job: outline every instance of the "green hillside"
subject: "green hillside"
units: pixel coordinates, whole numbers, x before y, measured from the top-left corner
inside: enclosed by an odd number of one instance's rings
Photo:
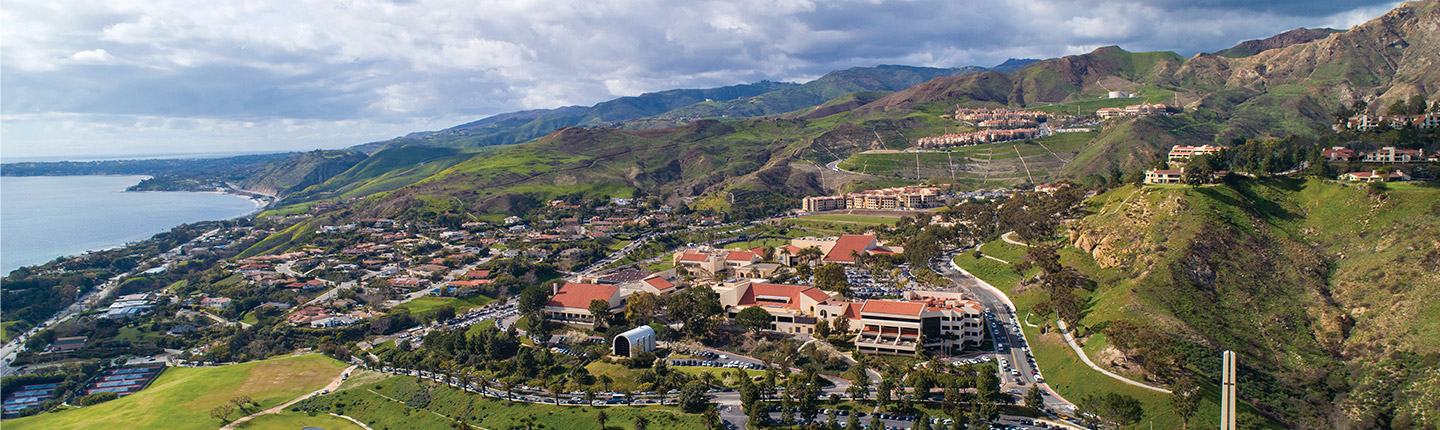
[[[73,429],[120,428],[213,429],[223,425],[221,421],[208,415],[212,408],[227,403],[236,395],[249,395],[257,404],[251,411],[267,409],[304,394],[321,388],[340,375],[346,365],[322,355],[314,354],[208,368],[168,368],[148,388],[130,396],[96,405],[4,421],[6,429]],[[230,415],[231,419],[246,415],[238,411]]]
[[[884,65],[875,67],[859,67],[832,72],[815,80],[796,87],[784,89],[752,97],[723,102],[700,103],[664,113],[659,117],[666,118],[740,118],[782,114],[819,105],[848,93],[882,91],[898,91],[928,81],[937,77],[961,75],[983,71],[980,67],[941,68]]]
[[[283,195],[321,183],[349,169],[366,158],[363,153],[356,151],[316,151],[299,153],[266,163],[258,167],[256,172],[250,174],[239,184],[244,189]]]
[[[1400,418],[1432,423],[1437,373],[1433,361],[1440,353],[1432,339],[1440,332],[1440,319],[1433,304],[1440,294],[1440,213],[1440,189],[1401,186],[1375,197],[1362,187],[1325,181],[1281,179],[1260,181],[1246,179],[1229,186],[1117,188],[1090,200],[1090,215],[1072,226],[1060,254],[1063,265],[1078,270],[1087,281],[1077,293],[1085,303],[1079,321],[1088,356],[1134,378],[1166,383],[1171,369],[1178,364],[1218,381],[1218,350],[1235,350],[1241,355],[1241,395],[1265,413],[1298,428],[1328,427],[1338,418],[1362,429]],[[1018,305],[1027,311],[1048,298],[1044,290],[1019,281],[1002,262],[957,260],[1001,288],[1011,290]],[[1124,322],[1139,324],[1127,337],[1159,332],[1167,342],[1151,341],[1145,349],[1124,351],[1105,335]],[[1036,348],[1043,368],[1062,357],[1067,350]],[[986,245],[989,255],[1004,252]]]

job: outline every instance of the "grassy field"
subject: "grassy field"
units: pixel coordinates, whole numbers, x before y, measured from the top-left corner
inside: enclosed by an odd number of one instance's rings
[[[400,308],[408,309],[412,315],[422,315],[429,314],[444,306],[453,306],[457,313],[471,309],[481,307],[493,301],[495,299],[482,295],[473,296],[462,298],[431,296],[424,296],[395,307]]]
[[[147,389],[127,397],[93,406],[5,421],[6,429],[79,429],[102,428],[141,429],[155,428],[176,429],[213,429],[220,426],[221,422],[208,416],[210,409],[227,402],[236,395],[249,395],[263,410],[324,386],[341,373],[346,365],[322,355],[311,354],[211,368],[169,368]],[[237,412],[232,418],[243,416]]]
[[[643,416],[650,422],[648,429],[694,429],[703,428],[700,416],[681,413],[673,407],[646,406],[642,407],[617,406],[604,408],[517,403],[483,397],[444,385],[411,377],[392,377],[383,381],[361,385],[309,400],[298,405],[322,413],[328,412],[341,413],[355,418],[378,430],[423,429],[451,429],[458,422],[487,429],[529,428],[551,430],[584,430],[596,428],[596,413],[603,409],[608,414],[607,427],[630,428],[637,417]]]
[[[728,249],[751,249],[757,247],[776,247],[783,246],[789,243],[787,239],[767,238],[729,244],[725,246]]]
[[[238,427],[243,430],[297,430],[307,428],[319,428],[327,430],[363,430],[363,428],[348,420],[327,414],[319,414],[312,416],[305,413],[289,411],[275,414],[265,415],[249,421]]]
[[[868,216],[864,215],[808,215],[800,219],[826,221],[841,223],[848,223],[874,225],[894,225],[899,222],[899,217]]]

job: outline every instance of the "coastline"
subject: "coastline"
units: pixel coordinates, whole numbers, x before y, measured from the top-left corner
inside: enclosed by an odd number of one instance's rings
[[[89,239],[56,244],[51,240],[40,241],[25,237],[14,230],[27,230],[35,226],[25,226],[11,217],[15,212],[6,214],[11,228],[6,234],[6,253],[17,257],[0,268],[0,275],[7,277],[15,270],[24,267],[42,266],[60,260],[78,257],[95,252],[111,251],[128,247],[150,240],[156,235],[180,226],[199,222],[224,221],[249,218],[265,210],[274,201],[258,194],[217,189],[210,191],[127,191],[129,187],[151,176],[145,175],[47,175],[43,176],[12,176],[5,179],[36,178],[76,178],[95,177],[137,179],[116,189],[108,187],[108,193],[172,195],[183,193],[225,195],[244,198],[249,203],[243,213],[225,212],[237,209],[237,203],[223,203],[215,205],[199,204],[190,208],[190,219],[172,224],[157,222],[106,238],[104,233],[118,229],[92,231],[88,234],[74,231],[77,226],[63,221],[54,226],[47,225],[40,231],[63,231],[73,238]],[[129,209],[144,208],[145,204],[130,206],[116,203],[114,199],[91,199],[96,190],[74,195],[61,188],[55,192],[67,195],[72,204]],[[90,218],[120,219],[122,226],[127,227],[148,219],[156,219],[143,211],[127,211],[134,223],[125,223],[126,213],[116,215],[103,209]],[[173,215],[178,213],[170,210],[172,202],[186,202],[194,199],[178,199],[171,197],[157,202],[149,211],[159,215]],[[12,210],[32,203],[43,204],[23,197],[8,189],[6,206]],[[231,209],[217,209],[219,215],[194,208],[206,206],[227,207]],[[33,225],[34,218],[51,218],[42,213],[25,215],[17,218],[30,217]],[[144,237],[139,237],[139,232],[145,232]]]

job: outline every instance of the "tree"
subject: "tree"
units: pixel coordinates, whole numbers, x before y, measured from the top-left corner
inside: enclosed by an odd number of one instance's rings
[[[587,310],[593,315],[596,329],[599,329],[601,326],[609,324],[610,308],[609,304],[606,300],[594,299],[588,305]]]
[[[1388,191],[1388,185],[1383,182],[1371,182],[1367,184],[1367,191],[1370,196],[1374,196],[1384,194]]]
[[[848,416],[845,430],[861,430],[860,420],[857,413],[853,413]]]
[[[684,325],[682,329],[687,335],[696,336],[709,332],[714,326],[715,318],[725,312],[719,301],[719,295],[711,288],[707,286],[700,286],[687,289],[678,293],[669,295],[667,304],[671,321],[683,321]]]
[[[1037,413],[1039,413],[1043,410],[1044,404],[1042,391],[1039,389],[1038,385],[1032,385],[1025,396],[1025,405]]]
[[[850,322],[848,318],[840,314],[832,323],[832,331],[836,334],[842,336],[846,335],[850,330]]]
[[[819,319],[816,324],[814,328],[813,336],[817,339],[825,340],[830,334],[830,326],[828,322],[823,319]]]
[[[639,292],[626,297],[625,316],[627,321],[636,324],[647,324],[652,321],[659,307],[658,299],[656,295],[648,292]]]
[[[735,320],[736,324],[742,328],[757,333],[763,330],[767,330],[771,328],[773,321],[772,315],[764,309],[758,306],[751,306],[742,310],[736,315]]]
[[[610,391],[611,384],[613,383],[613,378],[606,374],[601,374],[597,379],[599,384],[601,384],[604,391]]]
[[[684,386],[681,390],[678,396],[677,401],[678,406],[684,411],[688,413],[698,413],[703,411],[709,407],[709,400],[706,394],[706,385],[698,381],[692,381]]]
[[[234,412],[234,405],[227,403],[215,407],[210,410],[209,415],[210,417],[218,419],[225,423],[229,423],[230,421],[228,417]]]
[[[646,430],[649,423],[648,419],[643,416],[639,416],[634,420],[633,429],[636,430]]]
[[[930,421],[929,417],[922,412],[915,422],[915,425],[911,427],[914,430],[931,430]]]
[[[454,307],[450,306],[442,306],[435,311],[435,320],[441,322],[447,321],[455,317],[456,311]]]
[[[529,287],[522,291],[517,301],[517,308],[522,313],[528,313],[537,312],[543,309],[551,298],[550,289],[547,287],[538,285]]]
[[[1143,407],[1140,401],[1132,397],[1116,393],[1109,393],[1099,396],[1090,395],[1082,398],[1079,405],[1081,409],[1121,425],[1130,425],[1138,422],[1143,418],[1144,412]]]
[[[243,412],[249,413],[246,406],[254,402],[249,395],[245,395],[241,394],[243,395],[237,395],[228,401]]]
[[[707,408],[702,416],[707,429],[714,430],[720,430],[724,428],[721,422],[718,411],[714,408]]]
[[[606,426],[606,422],[608,418],[608,414],[606,413],[604,409],[600,409],[596,415],[596,419],[598,426],[600,430],[605,430]]]
[[[876,398],[877,406],[882,409],[889,409],[892,402],[892,393],[896,385],[893,379],[889,377],[883,377],[876,392]]]
[[[820,289],[840,292],[843,295],[848,297],[850,293],[850,286],[843,266],[837,263],[827,263],[814,270],[815,286]]]
[[[1190,377],[1182,377],[1171,387],[1172,391],[1171,399],[1172,410],[1181,418],[1183,428],[1188,429],[1188,422],[1198,410],[1199,403],[1201,399],[1201,395],[1198,387]]]

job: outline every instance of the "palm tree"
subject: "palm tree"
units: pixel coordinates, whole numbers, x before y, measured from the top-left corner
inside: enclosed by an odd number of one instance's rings
[[[602,386],[606,392],[611,391],[611,384],[613,383],[613,379],[608,375],[603,374],[598,377],[598,381]]]
[[[646,430],[649,423],[647,419],[643,416],[640,416],[635,419],[634,424],[634,430]]]
[[[600,430],[605,430],[606,426],[606,422],[608,418],[608,414],[602,408],[597,414],[596,418],[598,426],[599,426]]]
[[[558,380],[549,385],[548,389],[551,393],[553,397],[555,404],[559,406],[561,392],[563,391],[564,387],[563,381]]]

